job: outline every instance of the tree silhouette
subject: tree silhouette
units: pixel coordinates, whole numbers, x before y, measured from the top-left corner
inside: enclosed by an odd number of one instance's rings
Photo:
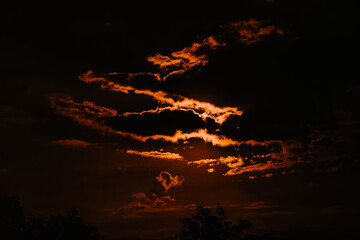
[[[19,199],[15,197],[10,197],[6,195],[0,194],[0,239],[22,239],[24,235],[25,223],[25,215],[23,206],[20,203]]]
[[[184,218],[180,220],[183,225],[181,227],[181,231],[175,236],[181,240],[193,240],[197,239],[202,240],[231,240],[240,239],[244,236],[246,232],[252,228],[252,226],[249,221],[240,219],[237,224],[233,224],[229,221],[226,221],[226,216],[223,208],[218,204],[215,215],[212,214],[212,210],[201,206],[197,206],[197,212],[190,218]]]
[[[249,230],[253,228],[253,227],[249,221],[241,219],[235,224],[229,221],[226,221],[227,217],[223,208],[218,204],[215,214],[212,214],[212,210],[198,205],[196,214],[192,215],[192,217],[180,219],[181,224],[182,222],[181,230],[176,236],[177,239],[182,240],[273,240],[277,239],[268,234],[260,235],[252,235],[248,234]]]
[[[94,227],[84,221],[84,219],[80,217],[78,211],[72,208],[66,216],[61,215],[45,217],[39,214],[34,215],[32,214],[26,214],[23,207],[17,198],[7,196],[0,194],[0,239],[13,240],[23,239],[24,240],[104,240],[104,237],[99,234]]]

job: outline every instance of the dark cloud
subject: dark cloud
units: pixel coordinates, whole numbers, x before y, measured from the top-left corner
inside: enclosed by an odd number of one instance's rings
[[[81,140],[73,139],[67,139],[63,140],[58,140],[52,141],[53,144],[62,146],[66,147],[77,148],[85,148],[89,147],[94,146],[94,144],[86,142]]]
[[[176,211],[180,208],[175,207],[173,203],[176,200],[168,195],[159,197],[154,193],[149,196],[142,192],[138,193],[132,194],[133,201],[125,205],[124,205],[117,209],[106,209],[106,212],[111,215],[118,214],[122,214],[126,217],[132,217],[132,214],[141,213],[163,212],[168,211]]]

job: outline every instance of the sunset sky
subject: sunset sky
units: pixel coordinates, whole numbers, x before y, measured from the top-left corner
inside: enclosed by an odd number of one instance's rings
[[[360,213],[358,191],[360,110],[358,11],[355,1],[248,0],[231,5],[193,6],[175,2],[168,5],[136,5],[113,6],[104,4],[75,8],[71,6],[15,6],[1,12],[0,59],[2,72],[0,114],[1,147],[0,156],[0,193],[18,196],[27,210],[47,215],[62,214],[75,206],[84,218],[109,239],[168,239],[180,230],[179,218],[191,216],[197,204],[212,208],[221,203],[231,220],[248,219],[255,227],[255,232],[269,232],[286,239],[318,239],[359,235],[358,217]]]

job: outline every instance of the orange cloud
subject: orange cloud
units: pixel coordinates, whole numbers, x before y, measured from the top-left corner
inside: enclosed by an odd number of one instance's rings
[[[244,20],[232,23],[229,26],[230,30],[217,35],[208,37],[199,42],[192,43],[189,47],[186,47],[178,51],[173,52],[168,56],[160,54],[155,54],[146,58],[150,62],[161,70],[162,73],[143,72],[131,73],[124,73],[114,72],[106,74],[107,76],[116,75],[123,75],[128,81],[138,76],[152,76],[158,81],[165,81],[169,76],[182,74],[187,71],[196,67],[200,68],[205,66],[208,62],[208,58],[205,52],[208,50],[214,50],[227,45],[225,41],[221,41],[218,39],[224,39],[235,36],[231,35],[235,32],[242,43],[249,45],[257,42],[267,35],[282,35],[284,34],[283,30],[273,25],[271,25],[266,21],[261,21],[252,19],[247,21]],[[274,0],[265,0],[268,2],[274,2]],[[102,77],[96,79],[102,81]],[[122,87],[119,91],[125,90]]]
[[[243,208],[248,209],[261,209],[272,208],[276,208],[279,206],[271,204],[266,202],[260,201],[256,202],[254,202],[247,205],[244,205]]]
[[[157,135],[144,136],[129,132],[117,131],[106,125],[99,120],[98,118],[118,116],[116,110],[103,107],[88,101],[81,102],[77,102],[68,97],[62,98],[51,97],[50,100],[52,106],[57,113],[73,118],[77,122],[82,125],[91,127],[99,131],[104,134],[113,134],[131,138],[138,141],[145,142],[150,139],[155,140],[160,140],[168,142],[176,143],[180,140],[187,140],[193,138],[203,139],[203,141],[214,145],[223,147],[243,144],[243,142],[230,139],[224,136],[208,133],[206,129],[200,129],[187,133],[177,130],[173,136],[156,134]],[[162,157],[166,156],[179,157],[179,156],[159,153],[156,157],[162,156]],[[154,156],[154,152],[151,154]]]
[[[225,136],[207,133],[207,129],[199,129],[192,132],[186,133],[185,133],[179,130],[173,135],[172,136],[164,135],[141,136],[138,135],[138,140],[145,141],[149,139],[156,140],[163,140],[163,141],[176,143],[180,140],[186,140],[194,138],[198,138],[203,140],[205,142],[211,143],[212,145],[224,147],[229,146],[239,145],[242,143],[241,142],[225,137]]]
[[[273,25],[268,25],[266,21],[261,21],[252,19],[248,21],[241,21],[235,22],[230,24],[230,28],[238,34],[238,37],[243,44],[247,44],[248,45],[253,44],[257,42],[267,35],[272,35],[276,34],[279,35],[283,35],[284,33],[285,32],[281,29]]]
[[[163,71],[167,73],[161,80],[164,81],[171,75],[180,74],[195,67],[202,67],[206,65],[208,61],[207,57],[205,53],[200,53],[200,51],[206,47],[213,50],[219,47],[222,47],[226,45],[225,43],[221,43],[217,40],[216,40],[214,36],[210,36],[202,41],[201,43],[193,43],[190,47],[186,47],[182,50],[171,53],[170,56],[165,56],[160,54],[156,54],[152,56],[147,57],[147,60],[157,66]]]
[[[125,151],[129,154],[139,155],[145,157],[157,158],[164,159],[181,160],[183,160],[183,157],[180,155],[176,153],[167,152],[149,151],[139,151],[131,150],[127,150]]]
[[[232,156],[228,156],[226,157],[222,157],[215,159],[203,159],[195,161],[188,162],[188,164],[198,164],[199,166],[206,165],[211,166],[209,167],[215,166],[220,164],[225,165],[226,165],[230,168],[236,168],[241,166],[244,164],[243,160],[240,156],[236,157]]]
[[[261,159],[269,159],[268,161],[259,163],[255,163],[251,158],[246,165],[244,159],[239,156],[232,156],[222,157],[214,159],[202,159],[188,162],[188,164],[195,164],[199,166],[207,166],[211,167],[219,165],[225,165],[230,169],[222,175],[227,176],[234,175],[251,172],[260,172],[277,169],[290,167],[296,163],[302,163],[303,161],[296,156],[292,151],[301,147],[295,142],[286,142],[278,140],[271,140],[260,142],[251,140],[249,141],[238,142],[241,144],[247,144],[250,146],[254,146],[256,145],[268,147],[270,144],[274,144],[275,149],[270,149],[271,153],[267,154],[252,156]],[[270,173],[268,173],[263,176],[270,177],[274,175]],[[280,151],[276,150],[276,146],[281,147]],[[251,175],[250,179],[254,179],[255,177]]]
[[[150,139],[155,140],[161,140],[176,143],[180,140],[187,140],[193,138],[199,138],[214,145],[221,146],[238,145],[242,143],[220,135],[212,134],[207,133],[207,129],[201,129],[188,133],[184,133],[179,130],[172,136],[166,135],[159,135],[159,134],[148,136],[144,136],[133,133],[121,131],[117,131],[99,121],[99,118],[117,116],[116,110],[103,107],[87,101],[81,102],[77,102],[68,97],[62,98],[51,97],[50,100],[52,106],[57,113],[70,117],[80,124],[91,127],[103,133],[120,135],[130,137],[138,141],[145,142]],[[159,154],[156,156],[164,156],[166,155]]]
[[[157,91],[155,92],[147,89],[143,90],[134,88],[135,87],[121,85],[121,84],[113,82],[103,77],[96,77],[92,71],[89,71],[79,76],[79,79],[87,83],[96,82],[101,83],[101,89],[108,89],[112,91],[116,91],[128,94],[131,92],[135,94],[147,95],[152,97],[156,101],[161,104],[170,105],[166,107],[160,107],[156,109],[152,110],[148,110],[141,112],[128,112],[119,116],[142,115],[148,113],[157,113],[162,112],[167,110],[172,111],[190,111],[205,121],[208,117],[212,119],[219,124],[221,124],[227,120],[230,116],[235,115],[240,116],[244,113],[236,107],[218,107],[208,102],[203,102],[199,101],[189,98],[178,95],[173,94],[171,95],[162,91]]]
[[[149,213],[151,212],[155,212],[174,211],[180,209],[173,205],[174,199],[168,195],[160,197],[154,193],[150,196],[148,196],[144,193],[143,192],[132,194],[133,201],[119,208],[115,209],[106,209],[109,215],[122,214],[132,214],[141,212],[145,212]]]
[[[86,148],[94,145],[92,144],[87,142],[81,141],[83,140],[71,139],[68,139],[64,140],[58,140],[52,141],[52,144],[68,147],[75,148]]]
[[[296,163],[303,162],[298,160],[281,159],[277,161],[272,161],[270,160],[265,163],[259,163],[252,165],[230,169],[227,173],[224,174],[224,176],[235,175],[250,172],[263,171],[267,170],[271,170],[289,167]],[[269,176],[270,175],[266,176],[269,177]]]
[[[181,186],[184,180],[184,179],[181,175],[181,177],[176,176],[172,177],[170,173],[166,171],[164,171],[160,173],[159,176],[156,177],[157,181],[159,181],[164,188],[166,193],[171,187],[180,186]]]
[[[123,76],[124,78],[125,79],[129,81],[139,76],[151,76],[155,78],[156,80],[161,81],[161,78],[160,73],[144,72],[129,73],[119,72],[112,72],[104,74],[104,76]]]
[[[57,113],[73,118],[77,122],[82,125],[91,127],[97,130],[103,134],[113,134],[131,138],[138,141],[145,142],[149,140],[158,140],[175,143],[181,140],[185,141],[194,138],[202,139],[205,143],[210,143],[215,146],[225,147],[230,146],[250,145],[251,146],[268,146],[271,144],[280,144],[284,152],[280,153],[270,153],[265,157],[280,158],[284,155],[288,155],[287,148],[281,140],[271,140],[259,142],[254,140],[240,141],[234,140],[225,136],[216,134],[208,133],[206,129],[198,129],[188,133],[177,130],[174,135],[164,135],[158,134],[146,136],[129,132],[119,131],[115,130],[101,122],[100,118],[118,116],[117,112],[116,110],[99,106],[90,101],[77,102],[68,97],[63,98],[57,97],[51,97],[50,100],[52,106]],[[151,157],[167,159],[175,159],[180,160],[183,158],[179,154],[173,153],[152,151],[148,152],[140,152],[129,149],[128,153]],[[229,159],[222,158],[213,161],[222,164]]]
[[[98,121],[98,118],[103,117],[107,117],[116,116],[117,113],[116,110],[103,107],[97,105],[93,103],[88,101],[78,102],[74,101],[72,98],[68,97],[63,98],[59,97],[50,97],[50,101],[52,108],[54,108],[57,113],[73,118],[77,122],[82,125],[88,126],[100,131],[104,133],[109,133],[114,131],[111,128],[105,125]]]

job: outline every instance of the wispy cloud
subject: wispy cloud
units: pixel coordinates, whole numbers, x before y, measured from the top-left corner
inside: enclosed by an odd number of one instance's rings
[[[173,52],[168,56],[160,54],[156,54],[152,56],[147,57],[147,60],[157,66],[158,66],[165,76],[159,78],[160,74],[155,77],[160,81],[165,81],[169,76],[182,74],[187,71],[196,67],[200,69],[208,63],[208,58],[204,50],[213,50],[227,46],[227,43],[223,40],[231,36],[240,40],[242,44],[250,45],[262,40],[264,36],[271,35],[283,35],[284,31],[280,28],[265,21],[251,19],[249,20],[243,20],[231,23],[228,27],[223,29],[230,29],[217,35],[207,37],[200,42],[193,43],[188,47],[186,47],[181,50]],[[233,35],[234,32],[238,34]],[[274,2],[273,0],[268,2]]]
[[[210,36],[199,43],[193,43],[190,47],[186,47],[181,50],[171,53],[169,57],[161,54],[156,54],[152,56],[147,57],[147,60],[160,68],[166,75],[160,80],[165,81],[169,76],[174,75],[181,74],[188,70],[192,69],[195,67],[201,67],[205,66],[208,61],[207,56],[204,52],[204,49],[207,48],[213,50],[222,47],[226,46],[226,43],[219,42],[214,36]]]
[[[130,93],[150,96],[161,105],[170,105],[166,107],[160,107],[154,110],[147,110],[139,113],[137,112],[128,112],[121,115],[122,116],[127,116],[136,114],[141,115],[145,113],[159,113],[167,110],[170,111],[190,111],[205,121],[208,117],[212,119],[219,124],[221,124],[227,120],[230,116],[234,115],[241,116],[243,112],[236,107],[219,107],[212,104],[208,102],[203,102],[199,101],[179,95],[174,94],[170,94],[162,91],[154,91],[147,89],[138,89],[131,86],[122,85],[118,83],[111,81],[104,77],[98,77],[94,75],[93,71],[89,71],[79,76],[79,79],[87,83],[97,82],[101,84],[101,89],[107,89],[111,91],[121,92],[126,94]]]
[[[256,163],[253,159],[248,159],[252,156],[246,157],[247,160],[245,162],[243,157],[239,156],[231,156],[223,157],[212,159],[202,159],[188,162],[188,164],[195,164],[199,166],[204,166],[213,167],[219,165],[225,165],[230,169],[222,175],[226,176],[235,175],[253,172],[251,173],[263,172],[276,169],[287,168],[297,163],[302,163],[303,161],[296,155],[292,152],[294,149],[298,149],[301,147],[296,143],[291,143],[283,141],[277,140],[272,140],[261,142],[251,140],[249,141],[241,142],[244,144],[249,144],[249,146],[254,146],[256,145],[269,147],[271,143],[274,147],[269,148],[270,153],[266,154],[258,155],[252,155],[253,158],[260,162]],[[270,173],[265,173],[264,177],[270,177],[274,175]],[[209,169],[213,169],[208,172],[212,172],[215,170],[212,168]],[[255,178],[253,175],[251,179]]]
[[[65,116],[73,118],[77,122],[82,125],[88,126],[100,131],[104,133],[108,133],[113,132],[112,128],[108,127],[97,120],[101,117],[109,117],[116,116],[116,110],[99,106],[89,101],[77,102],[69,97],[50,97],[50,102],[52,107],[56,112]]]
[[[122,214],[124,215],[140,213],[162,212],[169,211],[175,211],[180,209],[174,205],[175,199],[168,195],[164,196],[158,196],[154,193],[150,196],[142,192],[138,193],[132,194],[133,201],[118,208],[112,209],[106,209],[109,215]]]
[[[265,163],[259,163],[251,165],[240,167],[233,168],[224,174],[224,176],[235,175],[251,172],[262,172],[268,170],[272,170],[289,167],[295,164],[295,163],[299,163],[303,162],[299,160],[279,159],[277,160],[270,160]],[[268,175],[265,177],[270,177],[273,175]]]
[[[157,66],[166,75],[160,78],[157,74],[157,79],[164,82],[169,76],[182,74],[186,71],[194,68],[195,67],[203,67],[208,63],[208,59],[204,49],[213,50],[217,49],[221,47],[226,47],[227,43],[223,40],[219,39],[226,39],[226,37],[232,36],[239,39],[243,44],[250,45],[262,40],[264,36],[271,35],[283,35],[284,31],[278,27],[269,23],[268,21],[264,21],[252,19],[248,20],[245,20],[234,22],[229,25],[229,30],[214,36],[210,36],[206,38],[201,42],[192,43],[189,47],[186,47],[181,50],[173,52],[168,56],[160,54],[156,54],[152,56],[147,57],[147,60]],[[235,32],[238,34],[231,35]]]
[[[206,165],[212,167],[218,165],[225,165],[229,167],[230,168],[236,168],[241,166],[244,165],[243,159],[239,156],[235,157],[236,156],[228,156],[226,157],[222,157],[214,159],[204,159],[188,162],[188,164],[196,164],[200,166]]]
[[[208,133],[206,129],[200,129],[187,133],[185,133],[180,130],[176,131],[174,135],[171,136],[158,134],[146,136],[129,132],[117,131],[106,125],[100,121],[100,118],[117,116],[116,110],[99,106],[91,102],[86,101],[82,102],[77,102],[69,97],[61,98],[51,97],[50,99],[52,106],[58,113],[72,118],[80,124],[94,128],[104,134],[112,134],[130,137],[135,140],[145,142],[150,139],[155,140],[160,140],[168,142],[176,143],[180,140],[187,140],[193,138],[199,138],[214,145],[221,146],[241,145],[241,142],[230,139],[224,136]],[[163,155],[164,157],[164,154],[158,154],[158,156]]]
[[[141,76],[152,77],[159,81],[165,81],[169,76],[182,74],[191,69],[200,69],[208,63],[208,52],[214,50],[226,47],[229,38],[239,39],[241,43],[247,45],[254,44],[270,35],[284,35],[283,30],[267,21],[251,20],[234,22],[225,27],[225,31],[217,35],[207,37],[200,41],[168,55],[154,54],[146,59],[158,68],[159,72],[154,73],[150,72],[124,73],[115,72],[97,75],[91,70],[79,76],[80,80],[86,83],[98,83],[101,89],[127,94],[144,95],[149,97],[158,104],[158,108],[134,112],[126,112],[120,113],[114,109],[100,106],[90,101],[78,102],[69,97],[50,97],[50,103],[57,113],[73,118],[79,124],[93,128],[102,134],[117,135],[128,137],[137,141],[145,142],[149,140],[177,143],[191,139],[201,139],[205,142],[220,147],[234,147],[234,150],[238,150],[237,146],[262,147],[270,149],[266,154],[243,156],[244,155],[227,156],[211,159],[202,159],[188,163],[208,167],[208,172],[214,172],[216,166],[222,165],[228,168],[227,172],[223,173],[224,176],[235,175],[250,172],[265,172],[270,170],[289,167],[301,161],[291,156],[291,146],[280,140],[257,141],[253,140],[240,141],[217,133],[210,132],[205,128],[192,130],[187,132],[176,130],[173,135],[166,135],[160,134],[148,135],[116,130],[106,124],[106,119],[116,117],[143,116],[147,114],[156,114],[168,111],[183,111],[190,112],[204,121],[211,119],[220,126],[232,116],[242,116],[243,112],[236,107],[221,107],[209,102],[200,101],[180,95],[168,93],[164,91],[155,91],[148,89],[142,89],[110,80],[114,76],[123,77],[128,80]],[[162,159],[185,160],[182,156],[177,153],[157,151],[142,151],[128,150],[126,153],[145,157]],[[127,206],[130,208],[135,205],[144,206],[152,206],[152,202],[157,204],[168,199],[154,195],[150,197],[140,193],[133,195],[134,201]],[[180,185],[184,179],[177,176],[173,177],[169,173],[164,171],[156,178],[167,191],[173,186]],[[52,143],[59,145],[78,147],[86,147],[88,143],[77,140],[59,140]],[[263,176],[270,176],[270,172]]]
[[[176,153],[167,152],[151,151],[139,151],[131,150],[127,150],[125,151],[129,154],[137,155],[145,157],[156,158],[160,159],[183,160],[183,157],[180,155]]]
[[[146,136],[129,132],[117,131],[106,125],[98,119],[100,118],[117,116],[116,110],[99,106],[89,101],[77,102],[70,98],[57,98],[53,97],[50,99],[53,107],[58,113],[72,118],[80,124],[91,127],[103,133],[112,134],[130,137],[138,141],[145,142],[150,139],[155,140],[160,140],[168,142],[177,143],[181,140],[188,140],[193,138],[197,138],[201,139],[205,142],[210,143],[215,146],[219,146],[223,147],[230,146],[248,145],[253,146],[259,145],[262,146],[266,146],[273,143],[282,143],[275,140],[259,142],[254,140],[242,141],[233,140],[224,136],[211,133],[208,133],[206,129],[200,129],[189,132],[176,131],[174,135],[164,135],[158,134]],[[151,151],[147,152],[141,152],[132,150],[128,150],[128,153],[151,157],[170,159],[177,159],[181,160],[182,158],[179,154],[164,152]],[[218,162],[224,161],[224,158],[216,161]]]
[[[159,181],[164,188],[166,193],[171,187],[180,186],[181,186],[184,181],[184,178],[181,176],[176,176],[172,177],[170,173],[166,171],[164,171],[160,173],[159,176],[156,177],[157,181]]]
[[[273,35],[284,35],[284,31],[274,25],[268,24],[270,23],[266,21],[262,21],[251,19],[252,20],[244,21],[245,20],[241,21],[234,22],[230,24],[230,28],[237,33],[237,37],[241,42],[242,43],[248,45],[254,44],[264,38],[264,36]]]
[[[94,144],[86,142],[81,140],[73,139],[67,139],[63,140],[56,140],[52,141],[52,145],[53,144],[66,147],[75,148],[86,148],[92,146],[94,146]]]

